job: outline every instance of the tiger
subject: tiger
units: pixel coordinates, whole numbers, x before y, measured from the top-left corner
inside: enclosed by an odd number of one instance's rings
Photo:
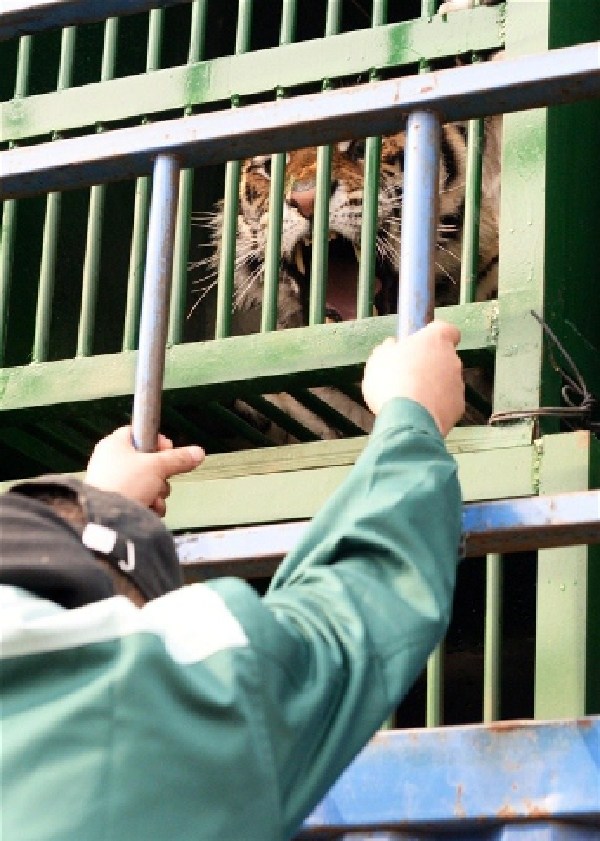
[[[328,234],[329,244],[325,320],[336,322],[356,319],[358,263],[360,257],[365,161],[365,140],[352,139],[332,144]],[[308,323],[312,236],[315,209],[317,174],[317,147],[312,147],[286,152],[276,329],[300,328]],[[233,328],[235,334],[257,332],[260,324],[268,230],[272,156],[261,155],[243,161],[240,178],[234,277]],[[435,306],[458,303],[464,216],[467,157],[467,123],[448,123],[441,127],[439,194],[435,256]],[[376,250],[373,315],[396,313],[399,270],[404,159],[406,133],[404,129],[382,138],[377,209]],[[479,259],[475,298],[481,301],[497,295],[499,254],[498,237],[500,189],[501,116],[485,119],[479,235]],[[336,438],[342,433],[334,426],[321,420],[288,394],[265,395],[277,407],[299,420],[318,438]],[[312,389],[313,393],[352,421],[358,429],[369,433],[374,419],[363,406],[332,388]],[[218,271],[223,225],[223,205],[221,201],[205,222],[209,228],[210,254],[205,263],[205,284],[215,285]],[[249,409],[246,415],[256,424],[258,415]],[[270,423],[263,418],[259,421],[267,428]]]

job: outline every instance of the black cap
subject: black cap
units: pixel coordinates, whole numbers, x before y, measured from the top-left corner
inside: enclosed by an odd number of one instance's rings
[[[184,583],[172,538],[158,516],[148,509],[118,494],[99,490],[73,477],[58,475],[49,475],[17,484],[0,497],[0,583],[19,586],[71,608],[109,597],[115,593],[112,578],[94,556],[95,551],[133,583],[147,599],[152,599],[178,588]],[[45,503],[35,498],[41,494],[66,496],[78,501],[82,509],[85,523],[81,527],[66,520]]]

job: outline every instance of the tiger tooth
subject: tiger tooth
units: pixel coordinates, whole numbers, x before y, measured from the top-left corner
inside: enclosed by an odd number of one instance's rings
[[[303,255],[301,242],[298,242],[295,249],[295,260],[298,270],[302,275],[306,275],[306,270]]]
[[[338,237],[338,233],[334,231],[330,231],[328,237],[329,241],[336,239]]]
[[[354,247],[355,255],[358,263],[360,264],[361,257],[361,253],[360,248],[356,243],[353,247]]]

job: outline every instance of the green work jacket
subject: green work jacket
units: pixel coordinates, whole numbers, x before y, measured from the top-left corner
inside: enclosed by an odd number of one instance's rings
[[[412,401],[397,399],[383,407],[368,445],[349,475],[278,570],[266,596],[260,598],[245,581],[229,578],[185,587],[138,608],[120,595],[70,611],[13,586],[0,586],[1,726],[1,841],[282,841],[290,838],[346,766],[406,693],[447,628],[454,586],[460,533],[460,495],[455,466],[429,413]]]

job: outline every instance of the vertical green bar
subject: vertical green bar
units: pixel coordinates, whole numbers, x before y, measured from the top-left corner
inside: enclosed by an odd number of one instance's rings
[[[444,644],[442,641],[429,658],[427,664],[426,705],[426,727],[436,727],[443,724],[443,664]]]
[[[98,291],[100,264],[103,211],[106,188],[104,184],[91,186],[83,275],[82,300],[78,331],[77,356],[89,356],[92,352],[94,336],[94,323]],[[105,23],[101,73],[101,82],[114,78],[118,32],[118,18],[110,18]],[[96,131],[102,131],[102,126],[97,124]]]
[[[180,174],[179,193],[174,248],[172,289],[169,313],[168,344],[177,344],[182,342],[188,280],[188,255],[190,235],[194,172],[192,168],[182,169]],[[207,0],[194,0],[191,11],[190,40],[188,55],[188,65],[201,60],[204,50],[206,23]],[[186,108],[185,115],[191,114],[191,108]]]
[[[361,230],[357,296],[357,318],[364,318],[373,315],[374,288],[376,257],[376,241],[378,225],[380,169],[381,149],[382,143],[380,137],[370,137],[366,139],[365,152],[363,196],[363,213]],[[384,25],[387,21],[387,0],[376,0],[373,8],[372,27]],[[378,74],[373,70],[370,75],[371,82],[378,79]]]
[[[17,200],[7,200],[3,206],[2,223],[0,233],[0,365],[4,364],[4,358],[8,326],[9,308],[12,274],[12,267],[17,216]],[[32,43],[31,35],[20,37],[17,58],[17,68],[14,95],[15,99],[26,96],[29,78]]]
[[[133,350],[137,346],[146,249],[151,183],[151,179],[147,176],[136,179],[132,235],[127,288],[127,295],[122,350]],[[150,13],[146,60],[146,73],[159,69],[164,16],[164,9],[152,9]],[[142,123],[148,122],[145,118]]]
[[[261,317],[261,332],[268,332],[276,329],[277,321],[278,288],[285,184],[286,153],[280,153],[272,156],[271,163],[271,178],[269,198],[269,212],[264,274],[263,305]],[[296,15],[296,0],[285,0],[283,6],[279,41],[280,45],[291,43],[295,38]],[[277,91],[277,98],[281,99],[286,94],[280,87]]]
[[[501,647],[501,615],[502,593],[502,557],[498,554],[489,554],[486,559],[486,605],[484,639],[484,679],[483,702],[483,721],[486,723],[498,720],[500,716],[500,669]]]
[[[239,188],[241,168],[241,161],[230,161],[226,165],[223,218],[223,228],[221,234],[220,256],[217,289],[217,306],[215,338],[225,338],[231,334],[232,307],[237,237],[236,238],[239,201]],[[250,45],[252,6],[252,0],[239,0],[235,50],[236,55],[246,52]],[[232,107],[238,106],[238,98],[236,94],[232,98]]]
[[[56,253],[59,229],[61,202],[61,193],[54,192],[48,195],[44,227],[38,296],[36,312],[34,339],[31,361],[38,362],[44,361],[48,358],[56,264]],[[60,58],[57,85],[57,90],[62,90],[70,86],[72,75],[76,33],[75,27],[69,27],[62,30]]]
[[[475,290],[478,272],[479,254],[479,233],[481,198],[483,138],[484,124],[482,118],[468,121],[465,204],[461,261],[460,290],[460,304],[473,302],[475,295]],[[477,63],[480,59],[474,54],[472,63]]]
[[[438,0],[422,0],[421,5],[421,17],[429,18],[433,17],[436,13],[438,4]]]
[[[268,332],[276,329],[277,321],[278,287],[283,213],[283,200],[285,185],[286,153],[279,153],[272,156],[269,198],[269,211],[263,287],[263,300],[261,318],[261,332]],[[283,92],[278,90],[278,98],[283,97]]]
[[[313,226],[311,268],[311,281],[309,303],[309,324],[319,324],[325,321],[326,288],[328,274],[329,208],[331,189],[332,146],[321,146],[317,148],[316,193]],[[327,5],[325,37],[333,36],[339,32],[341,23],[341,3],[337,0],[330,0]],[[329,90],[331,85],[328,79],[324,79],[322,89]]]
[[[536,719],[579,717],[600,710],[600,696],[592,697],[587,687],[598,689],[598,666],[600,654],[597,631],[600,599],[596,569],[600,559],[600,547],[582,545],[557,549],[549,549],[538,552],[534,715]],[[594,436],[582,431],[544,436],[542,440],[542,458],[540,472],[540,494],[575,492],[597,486],[598,474],[594,475],[594,461],[599,452],[598,443]]]
[[[320,146],[317,150],[316,194],[313,227],[310,294],[309,303],[309,325],[324,323],[325,314],[326,290],[328,268],[329,199],[330,201],[332,147],[328,146]]]

